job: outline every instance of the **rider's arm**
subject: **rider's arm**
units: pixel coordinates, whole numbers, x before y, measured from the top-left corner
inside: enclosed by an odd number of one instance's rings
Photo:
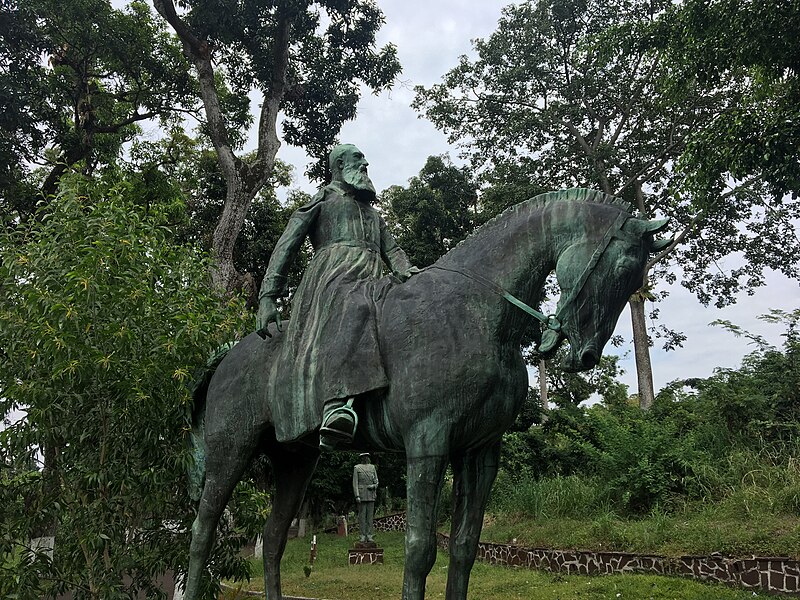
[[[380,217],[380,248],[382,257],[384,261],[395,275],[403,280],[407,279],[419,270],[413,266],[405,253],[396,242],[387,227],[383,219]]]
[[[288,273],[319,211],[321,200],[318,193],[312,202],[294,212],[289,221],[283,233],[274,247],[260,290],[259,299],[265,297],[276,298],[285,296],[287,292]]]

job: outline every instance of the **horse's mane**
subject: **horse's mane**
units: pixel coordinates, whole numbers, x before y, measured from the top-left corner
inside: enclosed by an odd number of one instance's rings
[[[485,230],[490,228],[500,221],[514,217],[518,213],[523,211],[532,211],[538,208],[542,208],[547,204],[554,202],[569,202],[601,204],[614,206],[625,212],[632,214],[632,208],[629,202],[621,198],[595,190],[584,188],[572,188],[563,190],[544,193],[513,205],[484,223],[450,250],[444,256],[448,255],[470,239],[476,237]]]

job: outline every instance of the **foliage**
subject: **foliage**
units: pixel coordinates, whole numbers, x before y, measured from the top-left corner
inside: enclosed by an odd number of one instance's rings
[[[493,35],[474,41],[475,58],[461,57],[457,66],[445,74],[442,82],[428,88],[418,87],[415,106],[461,147],[484,178],[513,191],[521,182],[552,189],[576,186],[595,187],[625,198],[647,216],[671,216],[676,242],[655,259],[656,272],[672,284],[678,278],[667,269],[666,259],[677,261],[684,273],[681,283],[704,303],[729,304],[736,300],[736,293],[763,285],[766,267],[797,278],[800,246],[795,230],[800,202],[774,194],[775,188],[786,190],[796,166],[794,119],[797,104],[791,80],[797,53],[788,52],[784,41],[762,42],[775,27],[791,32],[798,10],[783,3],[729,2],[712,3],[710,31],[703,31],[702,7],[710,3],[689,1],[686,16],[679,5],[668,1],[530,0],[507,7]],[[723,45],[734,55],[708,78],[691,77],[693,64],[677,55],[715,49],[720,30],[726,30]],[[782,93],[772,96],[777,87],[762,88],[755,74],[745,78],[735,64],[754,60],[764,45],[775,51],[760,63]],[[649,343],[643,309],[634,307],[634,344],[643,359]],[[640,396],[645,407],[653,400],[650,367],[639,366]],[[718,261],[730,255],[743,256],[743,265],[721,272]],[[706,184],[689,176],[707,157]],[[743,29],[750,35],[742,54],[735,53]],[[654,41],[655,31],[662,31],[661,46],[676,45],[674,52],[665,51]],[[747,6],[743,16],[729,17],[731,5]],[[737,135],[751,129],[744,148],[739,145]],[[759,97],[757,116],[744,115]],[[779,163],[768,169],[753,163],[774,160]],[[785,25],[776,25],[773,20],[791,12]],[[771,137],[762,143],[762,126],[767,126]],[[694,28],[685,42],[681,36],[689,26]],[[746,179],[734,182],[727,175],[733,173]],[[668,346],[681,337],[668,336]],[[719,144],[720,131],[728,143]],[[711,61],[722,59],[710,51]]]
[[[587,506],[581,502],[583,498],[604,492],[603,481],[592,478],[578,477],[572,485],[583,491],[574,498],[561,498],[561,504],[567,506],[574,501],[575,509],[562,516],[557,515],[544,493],[555,485],[553,480],[529,481],[507,491],[516,498],[498,499],[505,506],[513,507],[514,499],[540,496],[547,516],[536,520],[528,510],[492,512],[482,533],[482,539],[506,543],[516,538],[518,545],[530,547],[571,548],[584,550],[629,552],[672,556],[722,554],[728,556],[796,556],[800,543],[800,522],[796,514],[776,511],[767,502],[773,489],[745,486],[732,497],[746,496],[751,510],[746,510],[740,502],[726,501],[711,504],[708,500],[686,503],[679,510],[669,511],[657,508],[648,513],[631,517],[622,516],[604,506]],[[783,469],[784,476],[792,474]]]
[[[223,3],[213,0],[190,0],[182,4],[187,8],[184,19],[197,38],[204,40],[212,47],[218,65],[217,76],[224,79],[230,87],[231,101],[244,106],[250,105],[246,95],[254,87],[267,96],[277,93],[277,78],[285,77],[286,91],[280,100],[284,119],[282,125],[286,143],[306,148],[310,155],[324,160],[343,123],[354,118],[362,84],[374,92],[389,88],[399,70],[395,48],[390,44],[380,48],[375,47],[376,33],[384,21],[383,15],[375,3],[361,0],[346,3],[331,0],[291,2],[262,2],[254,0],[239,0]],[[284,73],[280,70],[281,28],[288,23],[289,29],[287,42],[289,51]],[[313,168],[317,178],[324,176],[324,167],[322,162]]]
[[[506,434],[502,460],[503,473],[498,481],[509,482],[496,493],[507,511],[517,495],[528,504],[525,487],[554,477],[581,476],[602,483],[604,502],[599,504],[622,515],[644,514],[656,507],[680,507],[682,503],[705,500],[739,502],[752,507],[768,500],[770,510],[794,514],[800,495],[797,480],[799,417],[797,391],[800,387],[798,362],[797,311],[786,313],[774,312],[767,318],[782,321],[788,329],[783,349],[764,346],[744,359],[740,369],[719,370],[709,379],[673,383],[659,394],[651,410],[646,413],[613,395],[600,404],[585,408],[569,403],[548,412],[547,421],[529,431]],[[512,493],[507,486],[515,486],[518,491]],[[764,495],[758,502],[752,495]]]
[[[33,212],[39,193],[50,195],[56,192],[59,178],[76,164],[85,174],[116,160],[124,143],[130,141],[138,133],[137,122],[156,118],[163,124],[190,110],[194,101],[194,88],[178,45],[142,0],[131,1],[125,10],[114,8],[107,0],[77,0],[65,3],[54,0],[14,0],[3,3],[0,25],[0,50],[5,58],[0,66],[0,112],[4,116],[0,120],[0,161],[3,171],[0,181],[0,210],[28,216]],[[41,171],[30,173],[31,164],[41,166]],[[86,25],[91,14],[91,26]]]
[[[467,168],[456,168],[447,156],[429,156],[419,175],[410,179],[408,187],[392,186],[381,194],[379,201],[387,210],[386,218],[399,245],[405,250],[413,264],[422,267],[429,266],[472,232],[479,219],[477,186]]]
[[[675,67],[677,80],[698,81],[702,86],[717,85],[731,73],[749,83],[741,102],[720,115],[705,134],[692,142],[682,164],[687,176],[700,186],[723,187],[727,177],[743,180],[755,175],[764,178],[776,198],[800,190],[800,170],[796,159],[800,137],[800,77],[800,43],[795,33],[800,25],[800,11],[796,5],[778,0],[723,0],[711,3],[698,0],[689,0],[672,6],[653,28],[651,42],[666,52],[669,60]]]
[[[55,595],[69,589],[87,598],[128,598],[139,591],[153,595],[152,578],[168,569],[185,569],[191,509],[185,490],[185,469],[190,458],[186,445],[190,396],[185,385],[214,348],[247,326],[239,300],[224,301],[206,284],[208,260],[191,248],[175,245],[163,222],[171,212],[158,205],[144,208],[131,198],[130,184],[72,180],[31,225],[5,232],[0,240],[3,299],[0,316],[0,408],[5,422],[0,438],[3,473],[0,483],[0,499],[4,515],[0,537],[0,595],[27,598]],[[246,575],[236,550],[244,538],[225,523],[212,568],[225,575]],[[53,559],[24,549],[30,539],[51,531],[54,523],[56,540]]]
[[[467,153],[474,165],[498,180],[528,181],[550,189],[577,185],[595,187],[625,197],[647,215],[668,214],[683,245],[672,250],[686,275],[684,284],[704,302],[732,303],[736,291],[762,285],[764,265],[795,277],[797,260],[783,260],[800,252],[792,222],[799,205],[780,196],[791,189],[788,169],[797,168],[792,147],[796,106],[795,71],[797,53],[791,52],[792,29],[800,13],[784,3],[737,0],[716,3],[616,2],[536,0],[506,7],[497,29],[488,39],[474,41],[476,59],[461,57],[459,65],[444,75],[443,82],[428,88],[417,87],[416,106]],[[720,274],[713,261],[736,252],[743,252],[748,266]],[[741,116],[758,100],[756,113],[776,126],[773,137],[763,139],[765,122]],[[714,163],[701,171],[715,180],[707,186],[685,179],[706,160]],[[734,130],[723,131],[732,119],[753,130],[743,148]],[[753,161],[757,152],[759,160],[779,161],[773,169],[736,166],[736,161]],[[743,78],[743,67],[758,68],[764,76]],[[729,174],[746,182],[729,190]],[[762,183],[767,180],[782,193],[772,195]],[[776,26],[786,36],[772,38]],[[702,77],[692,76],[695,70],[708,73]]]

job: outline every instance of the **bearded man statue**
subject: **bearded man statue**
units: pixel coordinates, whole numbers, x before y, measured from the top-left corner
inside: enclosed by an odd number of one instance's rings
[[[402,282],[418,271],[391,236],[383,219],[373,206],[376,192],[367,172],[368,163],[360,150],[351,144],[335,146],[328,157],[332,180],[313,197],[312,201],[294,213],[273,251],[260,291],[257,331],[264,337],[271,322],[281,331],[281,323],[275,300],[287,294],[287,273],[306,237],[310,239],[314,254],[293,297],[289,322],[280,340],[279,359],[269,366],[270,398],[278,441],[292,441],[320,428],[320,448],[327,449],[352,441],[357,424],[353,403],[356,398],[365,398],[389,385],[380,356],[376,320],[377,304],[387,286]],[[384,263],[393,275],[383,278]]]

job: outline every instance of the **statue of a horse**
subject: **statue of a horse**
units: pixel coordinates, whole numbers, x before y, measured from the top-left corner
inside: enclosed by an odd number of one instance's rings
[[[648,254],[666,245],[652,237],[667,221],[646,221],[631,216],[622,201],[599,192],[577,189],[543,195],[515,206],[488,223],[430,267],[403,284],[391,286],[381,303],[378,318],[379,337],[390,387],[371,397],[357,399],[354,407],[361,419],[354,447],[407,453],[407,521],[403,600],[423,600],[427,576],[436,558],[435,521],[446,466],[452,464],[454,478],[450,558],[446,595],[447,600],[465,600],[488,496],[497,472],[501,435],[512,423],[526,396],[528,378],[520,347],[524,331],[537,317],[546,326],[539,349],[543,353],[552,353],[565,338],[570,344],[566,368],[581,371],[595,366],[629,296],[641,286]],[[263,377],[281,339],[273,324],[271,339],[251,334],[232,349],[217,368],[207,388],[204,419],[205,479],[192,536],[185,600],[197,600],[199,582],[212,547],[216,525],[240,477],[255,453],[263,450],[271,460],[276,486],[272,510],[264,530],[264,563],[266,598],[281,600],[280,565],[290,523],[298,511],[320,454],[315,442],[277,443]],[[546,277],[555,269],[561,292],[556,314],[546,318],[529,306],[539,302]]]

